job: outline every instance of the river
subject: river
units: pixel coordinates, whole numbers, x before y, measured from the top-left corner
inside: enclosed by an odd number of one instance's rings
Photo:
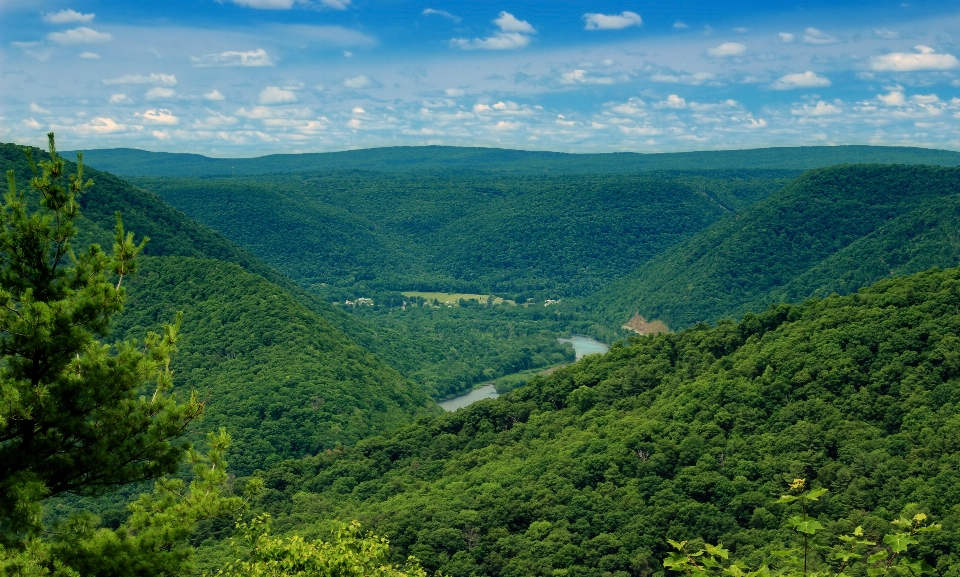
[[[451,412],[483,399],[499,397],[493,384],[486,384],[463,395],[437,403],[445,410]],[[574,335],[570,338],[557,338],[560,343],[571,343],[575,351],[576,359],[580,359],[585,355],[606,353],[609,349],[608,345],[584,336]]]

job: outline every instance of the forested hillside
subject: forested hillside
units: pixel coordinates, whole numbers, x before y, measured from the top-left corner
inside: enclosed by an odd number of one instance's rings
[[[205,420],[197,429],[205,431],[225,426],[236,441],[230,453],[237,471],[247,472],[288,456],[300,456],[355,441],[412,420],[417,415],[439,410],[423,389],[354,342],[326,317],[402,363],[410,358],[400,338],[390,339],[390,331],[380,331],[310,295],[242,248],[191,219],[156,196],[105,172],[84,170],[96,184],[81,198],[82,214],[78,244],[97,242],[110,247],[116,210],[121,211],[127,230],[149,238],[141,273],[127,280],[128,296],[126,311],[119,317],[112,338],[143,338],[147,331],[157,331],[163,323],[174,322],[177,311],[184,311],[183,352],[173,358],[179,388],[184,394],[196,388],[208,402]],[[24,189],[31,173],[21,147],[3,144],[0,148],[0,170],[13,170]],[[73,163],[67,163],[67,171],[75,170]]]
[[[813,294],[847,293],[893,274],[905,274],[935,266],[947,267],[957,265],[956,204],[960,188],[960,171],[953,168],[893,165],[850,165],[809,171],[782,190],[732,216],[728,216],[692,238],[679,243],[587,300],[584,305],[609,326],[619,326],[636,311],[648,318],[663,319],[672,329],[761,309],[772,302],[801,300]]]
[[[960,443],[955,432],[960,426],[960,268],[885,281],[850,296],[834,296],[799,306],[781,305],[743,320],[651,337],[635,337],[602,356],[589,357],[506,396],[402,428],[396,434],[359,442],[355,447],[283,463],[265,473],[268,490],[256,506],[274,513],[279,529],[315,536],[333,518],[356,518],[388,537],[398,556],[417,555],[427,568],[449,575],[621,575],[661,573],[667,538],[718,541],[755,567],[763,562],[778,563],[772,551],[794,545],[796,533],[787,522],[794,510],[774,502],[794,477],[830,491],[809,513],[826,526],[811,548],[819,558],[830,559],[839,535],[861,524],[868,539],[887,533],[893,516],[923,512],[944,525],[944,530],[922,544],[916,553],[944,575],[960,575]],[[206,564],[217,567],[223,548],[211,539],[202,550]]]
[[[496,293],[522,301],[592,293],[677,242],[697,232],[724,215],[748,205],[784,186],[796,173],[779,171],[723,171],[640,175],[578,175],[574,177],[529,176],[521,179],[479,174],[399,174],[355,172],[238,178],[159,178],[134,180],[201,222],[217,230],[301,284],[321,294],[364,296],[363,290],[443,290],[455,292]]]
[[[372,355],[277,286],[228,262],[182,257],[143,258],[141,271],[131,280],[126,309],[115,324],[115,337],[134,338],[171,321],[178,310],[184,312],[180,350],[172,364],[181,390],[196,389],[208,402],[201,428],[209,431],[224,426],[235,440],[229,455],[232,471],[243,475],[286,458],[303,456],[349,444],[411,421],[416,416],[438,410],[423,390]]]
[[[134,149],[107,149],[91,150],[86,153],[91,166],[125,176],[232,176],[348,170],[369,170],[382,172],[477,171],[513,174],[620,174],[668,170],[692,171],[742,169],[802,170],[846,163],[887,163],[960,165],[960,153],[943,150],[902,147],[870,146],[816,146],[650,154],[632,153],[577,154],[470,147],[427,146],[423,147],[390,147],[327,153],[273,155],[249,159],[222,159],[193,154],[151,152]]]

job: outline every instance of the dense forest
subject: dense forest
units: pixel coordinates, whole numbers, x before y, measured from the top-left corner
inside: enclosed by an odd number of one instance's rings
[[[625,274],[649,258],[723,217],[779,189],[797,173],[782,171],[724,171],[717,174],[583,175],[575,178],[531,176],[520,179],[471,174],[394,174],[378,172],[343,172],[239,178],[137,178],[133,180],[202,223],[217,230],[307,288],[321,294],[365,296],[364,291],[386,289],[494,293],[522,302],[529,298],[543,299],[589,294]]]
[[[537,174],[623,174],[670,170],[690,171],[756,169],[779,170],[802,170],[848,163],[896,163],[953,166],[960,164],[960,152],[904,147],[874,146],[815,146],[651,154],[631,153],[575,154],[468,147],[428,146],[424,147],[391,147],[330,153],[273,155],[249,159],[222,159],[193,154],[149,152],[135,149],[100,149],[87,151],[87,161],[93,167],[126,177],[143,176],[176,177],[257,175],[347,170],[366,170],[380,172],[466,171],[511,174],[515,176]]]
[[[668,549],[665,538],[719,541],[756,566],[792,539],[782,528],[791,511],[773,502],[794,477],[831,490],[815,514],[829,529],[817,547],[828,556],[836,535],[858,525],[876,534],[900,512],[924,512],[943,522],[946,530],[920,552],[943,575],[959,574],[960,447],[955,432],[960,423],[960,366],[957,362],[960,298],[960,268],[895,279],[845,297],[834,296],[799,306],[780,305],[736,323],[701,325],[674,334],[633,338],[602,356],[590,357],[493,401],[484,401],[452,414],[418,421],[390,436],[366,440],[349,449],[284,463],[264,473],[268,489],[257,506],[274,513],[283,529],[316,534],[330,518],[357,518],[390,538],[399,555],[415,554],[427,568],[451,575],[605,575],[655,574]]]
[[[895,518],[925,515],[943,529],[910,546],[911,554],[945,576],[960,577],[960,359],[960,184],[957,152],[884,147],[818,147],[656,155],[577,155],[424,146],[239,160],[121,150],[91,152],[90,163],[131,178],[87,168],[95,184],[80,197],[77,246],[92,242],[124,252],[135,245],[115,240],[116,211],[135,238],[150,237],[134,275],[108,282],[86,275],[126,300],[98,335],[119,347],[182,316],[178,338],[154,356],[172,385],[169,408],[186,399],[165,452],[186,456],[178,477],[147,486],[162,470],[116,482],[116,490],[0,495],[0,514],[25,495],[45,504],[34,525],[55,527],[28,547],[11,538],[19,529],[0,517],[0,573],[9,567],[8,546],[55,556],[61,533],[83,535],[69,562],[94,574],[131,574],[96,562],[99,554],[164,559],[181,574],[237,570],[236,555],[331,555],[376,551],[362,563],[395,563],[392,574],[610,576],[663,575],[671,541],[721,543],[750,568],[783,565],[781,550],[797,545],[793,507],[775,501],[799,479],[826,492],[808,511],[823,528],[809,544],[814,565],[837,572],[838,537],[860,527],[868,539],[880,539]],[[502,395],[447,414],[434,403],[495,380]],[[0,145],[0,165],[27,191],[32,170],[18,145]],[[588,334],[613,343],[608,353],[573,362],[573,350],[556,338]],[[635,313],[666,322],[674,333],[632,337],[620,326]],[[172,508],[175,530],[151,517]],[[87,271],[80,253],[55,257]]]
[[[749,310],[760,310],[773,302],[795,302],[812,295],[828,296],[833,291],[847,293],[893,274],[913,273],[934,266],[948,267],[957,263],[955,202],[960,191],[960,172],[952,168],[888,165],[850,165],[809,171],[776,193],[733,215],[721,220],[699,234],[676,245],[591,297],[584,306],[609,326],[624,323],[635,310],[648,318],[659,318],[675,329],[702,321],[713,322],[726,316],[740,316]]]

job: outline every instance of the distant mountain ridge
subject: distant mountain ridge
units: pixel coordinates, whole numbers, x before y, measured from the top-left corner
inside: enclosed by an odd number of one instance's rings
[[[619,326],[637,311],[648,319],[661,319],[674,329],[764,309],[772,303],[801,301],[812,296],[829,296],[833,291],[846,294],[890,276],[915,273],[936,266],[944,268],[960,265],[960,242],[958,235],[960,196],[960,169],[943,167],[892,165],[845,165],[809,171],[778,192],[680,242],[587,299],[589,306],[606,326]]]
[[[670,153],[640,153],[626,152],[577,154],[556,152],[443,146],[391,147],[324,153],[281,154],[252,158],[212,158],[197,154],[156,152],[125,148],[88,150],[84,152],[86,162],[93,167],[124,176],[228,176],[342,170],[367,170],[387,172],[430,171],[479,171],[505,173],[567,174],[572,173],[628,173],[673,170],[771,169],[803,170],[838,164],[864,163],[930,164],[948,166],[960,165],[960,152],[923,148],[849,145],[845,146],[818,146]]]

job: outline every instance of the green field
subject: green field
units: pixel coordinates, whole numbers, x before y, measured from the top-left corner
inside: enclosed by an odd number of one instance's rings
[[[416,291],[401,292],[404,296],[421,298],[431,302],[435,300],[441,303],[455,305],[461,300],[474,300],[484,304],[491,297],[488,295],[461,293],[426,292]],[[497,305],[507,304],[508,305],[517,305],[514,301],[501,298],[502,297],[493,297],[492,304]]]

